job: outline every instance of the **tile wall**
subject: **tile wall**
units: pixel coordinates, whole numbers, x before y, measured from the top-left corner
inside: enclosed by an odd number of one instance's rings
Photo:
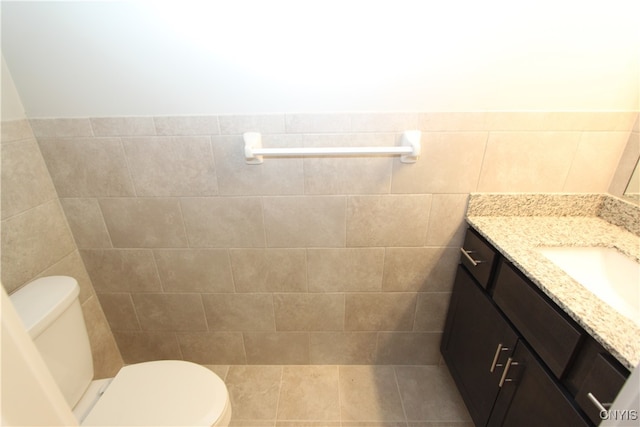
[[[75,277],[80,285],[80,300],[94,356],[94,369],[96,378],[112,377],[122,367],[123,362],[110,329],[67,223],[52,181],[31,128],[26,120],[2,122],[1,153],[1,283],[9,294],[38,277],[54,275],[69,275]]]
[[[469,192],[606,192],[628,138],[636,114],[618,113],[340,113],[153,117],[121,117],[30,120],[82,258],[126,364],[160,358],[179,358],[207,364],[437,364],[439,343],[464,230],[464,213]],[[261,131],[265,146],[396,145],[402,130],[422,129],[422,157],[414,164],[403,164],[391,157],[266,159],[263,165],[244,164],[242,132]],[[42,209],[59,209],[56,202]]]

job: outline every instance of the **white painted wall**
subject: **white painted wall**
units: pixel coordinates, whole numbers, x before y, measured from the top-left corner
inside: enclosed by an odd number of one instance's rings
[[[1,116],[2,120],[17,120],[26,118],[25,111],[20,98],[14,84],[11,74],[8,69],[5,62],[4,57],[1,57],[1,90]]]
[[[173,0],[140,2],[2,2],[2,49],[29,117],[344,111],[605,110],[638,110],[640,39],[637,22],[640,6],[638,0],[544,0],[533,2],[498,1],[337,0],[229,0],[194,2]]]

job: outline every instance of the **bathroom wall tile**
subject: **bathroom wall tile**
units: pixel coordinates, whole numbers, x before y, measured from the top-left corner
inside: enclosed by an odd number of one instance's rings
[[[41,138],[79,137],[89,137],[94,136],[90,121],[88,118],[57,118],[53,119],[31,119],[30,124],[36,137]]]
[[[233,411],[233,420],[275,420],[283,368],[279,366],[231,366],[225,382],[227,386]]]
[[[139,137],[137,138],[123,138],[122,140],[137,196],[209,196],[218,194],[218,188],[210,137]]]
[[[44,158],[58,193],[59,197],[103,197],[134,196],[134,190],[126,163],[124,152],[119,138],[88,138],[58,139],[40,138],[38,140]]]
[[[341,420],[346,421],[404,421],[405,417],[400,396],[397,385],[394,367],[390,366],[339,366],[339,375],[341,410]]]
[[[309,292],[342,292],[381,291],[384,254],[384,248],[338,248],[336,249],[307,249]]]
[[[154,254],[163,290],[167,292],[199,292],[203,293],[224,292],[234,292],[234,288],[229,257],[227,250],[217,249],[210,250],[171,249],[167,250],[155,250]]]
[[[112,244],[97,199],[93,198],[68,198],[59,200],[61,204],[77,245],[80,248],[111,248]]]
[[[291,197],[273,197],[263,199],[264,215],[267,243],[268,247],[345,247],[345,198],[341,196],[307,196],[299,197],[293,196]]]
[[[426,240],[426,246],[443,246],[458,247],[462,245],[466,229],[465,215],[466,211],[468,194],[433,194],[432,201],[429,217],[429,222]]]
[[[323,365],[342,364],[366,365],[375,363],[375,354],[377,343],[377,332],[314,332],[309,334],[310,346],[310,363]]]
[[[187,233],[191,247],[264,247],[264,227],[261,202],[259,198],[249,197],[219,197],[217,198],[189,198],[181,199],[181,205],[184,216]]]
[[[485,112],[430,112],[426,113],[419,113],[417,120],[417,128],[425,132],[437,132],[456,131],[460,132],[473,131],[482,131],[490,129],[490,115],[493,113]]]
[[[57,200],[53,200],[46,203],[2,221],[1,257],[2,273],[1,281],[8,293],[10,293],[43,271],[71,253],[75,248],[72,236],[68,228],[61,208]]]
[[[143,330],[150,331],[186,331],[190,332],[207,330],[207,324],[200,294],[168,294],[146,293],[134,293],[132,296],[140,324]]]
[[[378,337],[378,344],[376,356],[376,363],[381,364],[404,365],[436,365],[440,357],[440,349],[441,333],[423,332],[379,332]]]
[[[128,331],[114,331],[114,336],[122,355],[125,364],[130,364],[156,360],[182,360],[182,354],[175,333],[171,332],[158,332],[148,331],[144,332]]]
[[[57,195],[50,176],[35,139],[29,139],[21,141],[2,144],[0,160],[1,181],[1,215],[3,219],[57,198]]]
[[[169,116],[165,117],[154,117],[156,132],[159,135],[173,136],[180,135],[216,135],[220,133],[219,125],[217,116]]]
[[[341,423],[341,427],[407,427],[407,423],[403,421],[346,421]],[[447,426],[433,425],[435,426],[426,425],[425,427],[468,427],[466,426],[457,426],[459,425],[451,426]],[[417,427],[412,425],[411,425],[408,427]]]
[[[340,421],[339,385],[338,366],[316,366],[290,367],[284,366],[277,415],[278,420],[317,420]]]
[[[236,292],[307,292],[307,265],[305,249],[230,249],[231,264]]]
[[[415,315],[416,299],[416,293],[358,293],[345,295],[345,330],[350,331],[408,331],[412,329]]]
[[[162,289],[151,250],[142,250],[130,249],[122,250],[82,249],[80,253],[95,289],[97,293],[118,292],[156,292]]]
[[[304,184],[305,194],[381,194],[389,193],[391,180],[391,174],[393,157],[387,156],[360,156],[356,157],[334,156],[322,157],[304,157]],[[325,134],[305,135],[304,142],[304,147],[348,147],[371,146],[396,146],[395,135],[391,133],[373,133],[371,134]]]
[[[276,427],[277,421],[275,420],[244,420],[232,419],[228,427]],[[291,427],[297,427],[297,425],[293,424],[295,425]],[[336,427],[340,427],[339,425]]]
[[[92,283],[78,250],[75,250],[63,258],[58,262],[41,272],[36,278],[60,275],[73,277],[78,282],[80,289],[79,299],[81,304],[85,302],[91,297],[95,295],[94,289]]]
[[[344,328],[344,322],[345,298],[343,294],[326,294],[289,293],[287,294],[274,294],[273,300],[275,315],[275,323],[277,331],[342,331]]]
[[[309,364],[309,338],[308,333],[296,332],[244,332],[243,335],[248,364],[258,365],[262,364],[266,365],[277,364],[300,365]]]
[[[416,308],[416,314],[413,331],[438,332],[442,332],[443,330],[451,295],[449,292],[435,293],[431,292],[429,293],[419,293]]]
[[[412,130],[417,129],[418,123],[418,113],[357,113],[350,115],[351,119],[351,130],[354,132],[402,132],[406,130]]]
[[[230,367],[229,365],[211,365],[203,364],[203,366],[209,369],[222,379],[224,382],[225,380]]]
[[[579,144],[571,163],[566,181],[563,187],[564,192],[607,192],[613,175],[612,171],[616,170],[628,140],[628,132],[582,132]]]
[[[271,294],[203,294],[202,296],[208,323],[210,330],[221,331],[275,331],[275,323],[274,316],[273,299]]]
[[[475,191],[480,173],[487,139],[487,132],[427,132],[422,134],[422,152],[416,163],[410,164],[401,163],[399,159],[394,160],[391,193],[466,193]]]
[[[383,291],[408,291],[431,292],[446,292],[451,290],[460,255],[459,248],[431,247],[427,248],[387,248],[385,254],[383,282],[382,287]]]
[[[178,333],[177,336],[184,359],[199,364],[228,364],[239,365],[246,364],[246,358],[244,350],[243,338],[241,333],[221,332],[204,332],[202,333]],[[234,415],[237,408],[233,407]]]
[[[571,160],[577,148],[581,133],[577,132],[491,132],[487,143],[487,147],[478,185],[478,192],[557,192],[561,191],[569,170]]]
[[[640,135],[636,132],[631,132],[627,141],[627,143],[621,156],[620,161],[612,177],[608,192],[614,195],[621,196],[625,191],[629,183],[629,177],[633,175],[637,162],[640,157]]]
[[[114,247],[123,248],[157,248],[166,247],[175,248],[188,246],[180,205],[178,199],[158,198],[109,198],[98,200]]]
[[[112,330],[126,331],[135,330],[141,330],[131,295],[128,293],[102,293],[97,295],[101,306]]]
[[[319,133],[342,132],[349,132],[351,129],[351,117],[347,114],[332,113],[320,114],[286,114],[285,121],[286,131],[289,133]]]
[[[153,117],[97,117],[89,119],[95,136],[131,136],[156,135],[155,127]]]
[[[391,195],[387,196],[349,196],[347,204],[347,246],[422,246],[425,242],[431,204],[431,195]]]
[[[92,352],[94,371],[94,379],[109,378],[114,377],[122,367],[124,363],[118,348],[103,312],[98,301],[95,297],[92,297],[82,305],[82,310]]]
[[[270,133],[285,133],[285,118],[284,114],[252,114],[250,115],[220,115],[218,118],[220,125],[220,134],[225,135],[241,135],[246,132],[257,132],[265,134]]]
[[[216,162],[216,170],[220,195],[281,195],[300,194],[304,193],[303,168],[303,159],[293,157],[265,158],[263,164],[257,165],[247,164],[244,153],[244,144],[241,136],[221,136],[212,138],[213,149]],[[263,147],[302,147],[302,135],[291,135],[277,134],[275,135],[263,135]]]
[[[28,120],[26,119],[20,119],[18,120],[5,120],[0,123],[0,128],[1,134],[0,139],[0,143],[7,143],[25,139],[34,138],[34,135]]]

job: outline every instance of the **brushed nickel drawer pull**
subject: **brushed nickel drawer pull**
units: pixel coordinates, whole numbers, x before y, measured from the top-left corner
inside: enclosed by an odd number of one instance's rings
[[[587,396],[589,399],[596,407],[600,412],[607,412],[608,408],[613,404],[609,403],[601,403],[593,394],[589,392]]]
[[[479,260],[474,260],[471,256],[470,254],[475,253],[475,251],[467,251],[462,247],[460,248],[463,255],[470,261],[473,266],[477,266],[479,264],[484,262],[485,261]]]
[[[498,362],[501,351],[506,351],[510,350],[506,347],[502,347],[502,343],[499,343],[494,356],[493,361],[490,368],[490,372],[493,373],[496,367],[502,366],[502,364],[498,364],[497,362]]]
[[[506,365],[499,383],[499,384],[500,389],[504,384],[506,382],[510,382],[513,380],[511,379],[506,378],[509,370],[511,366],[517,366],[519,362],[512,361],[514,360],[510,357],[509,357],[506,363]]]

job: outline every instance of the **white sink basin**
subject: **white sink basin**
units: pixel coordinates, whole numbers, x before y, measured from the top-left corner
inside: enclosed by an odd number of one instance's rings
[[[536,249],[579,283],[624,316],[632,320],[640,327],[640,264],[614,249],[601,247],[540,247]]]

